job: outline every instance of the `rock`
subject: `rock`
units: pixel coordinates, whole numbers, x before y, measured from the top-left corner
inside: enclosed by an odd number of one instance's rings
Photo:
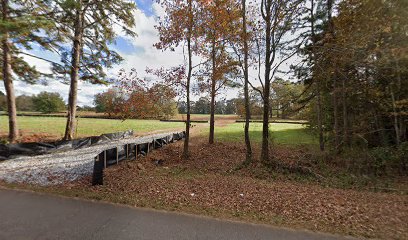
[[[140,170],[145,170],[145,168],[141,163],[137,163],[137,168]]]
[[[155,159],[151,161],[157,166],[162,166],[164,164],[164,160],[160,159],[157,160]]]

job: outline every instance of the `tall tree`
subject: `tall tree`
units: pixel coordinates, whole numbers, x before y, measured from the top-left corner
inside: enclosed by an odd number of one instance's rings
[[[241,0],[242,24],[242,34],[243,50],[244,58],[243,62],[244,82],[244,88],[245,110],[245,125],[244,129],[246,149],[246,162],[252,162],[252,150],[250,141],[249,130],[249,123],[251,112],[250,114],[249,95],[249,80],[248,63],[249,53],[248,42],[247,19],[246,4],[246,0]]]
[[[79,80],[88,81],[92,83],[105,83],[110,80],[105,73],[105,69],[122,61],[121,57],[118,53],[111,49],[109,45],[114,43],[118,33],[114,31],[117,26],[126,34],[132,36],[136,36],[132,29],[135,24],[134,15],[135,3],[125,0],[113,0],[109,1],[89,0],[60,0],[55,3],[61,11],[54,15],[54,19],[57,23],[59,28],[59,32],[67,41],[71,41],[70,46],[61,45],[59,49],[62,57],[61,60],[62,64],[54,64],[53,68],[55,72],[59,74],[61,78],[65,80],[69,79],[70,86],[68,102],[68,110],[67,121],[64,139],[72,139],[75,131],[75,121]]]
[[[311,72],[312,80],[306,85],[320,90],[320,95],[313,89],[310,96],[312,105],[320,102],[325,107],[321,107],[321,123],[314,121],[314,112],[310,114],[311,125],[318,128],[322,124],[330,145],[337,153],[343,148],[356,143],[372,146],[398,145],[407,139],[406,115],[407,103],[407,83],[401,80],[408,76],[407,67],[408,62],[407,58],[408,44],[407,26],[408,2],[400,0],[394,1],[370,0],[350,0],[336,1],[316,1],[321,4],[324,16],[320,21],[321,28],[316,28],[314,43],[306,48],[308,61],[313,61]],[[336,12],[336,16],[332,16],[331,12]]]
[[[312,85],[314,82],[315,86],[317,99],[316,109],[317,115],[317,122],[319,138],[319,146],[321,151],[325,150],[324,134],[323,129],[323,115],[321,91],[321,83],[317,77],[312,77]],[[310,68],[315,68],[318,66],[314,66],[315,62],[314,60],[316,56],[314,54],[316,46],[317,47],[316,24],[317,19],[316,18],[316,4],[315,0],[311,0],[310,3],[309,15],[310,29],[310,37],[311,51],[309,51],[310,57]]]
[[[186,110],[187,114],[184,146],[183,149],[183,158],[188,160],[189,156],[190,124],[191,124],[191,106],[190,102],[191,82],[193,67],[192,63],[193,53],[195,49],[195,43],[197,39],[196,33],[197,25],[197,14],[198,5],[196,1],[192,0],[167,0],[162,2],[163,8],[165,6],[166,14],[157,27],[160,37],[160,42],[154,45],[159,49],[165,50],[169,49],[172,50],[181,44],[185,44],[187,49],[187,58],[186,63],[182,66],[173,68],[168,72],[164,74],[164,72],[158,73],[169,82],[182,87],[186,100]],[[187,74],[184,82],[180,77],[185,75],[185,68],[187,68]],[[171,78],[172,74],[176,78]]]
[[[306,86],[306,88],[299,100],[301,102],[305,104],[311,103],[316,112],[315,116],[316,126],[318,133],[320,150],[324,152],[325,146],[324,132],[323,125],[324,116],[323,111],[323,93],[325,86],[325,81],[327,77],[321,69],[325,68],[318,59],[321,57],[318,50],[323,46],[324,31],[327,25],[327,0],[311,0],[303,7],[303,17],[296,23],[299,30],[302,31],[302,36],[306,39],[305,44],[302,48],[299,56],[303,57],[302,64],[292,66],[292,68],[296,74],[297,78]]]
[[[254,39],[257,34],[253,33],[261,30],[255,27],[257,21],[256,16],[257,12],[254,4],[247,4],[246,0],[241,0],[234,3],[237,5],[237,9],[236,13],[229,17],[229,29],[230,29],[228,38],[229,46],[233,50],[237,64],[241,70],[241,73],[243,81],[243,101],[240,99],[236,99],[237,105],[236,112],[245,117],[244,135],[246,147],[246,157],[244,163],[246,165],[252,161],[252,151],[249,134],[249,124],[251,116],[251,101],[249,87],[250,84],[249,79],[249,69],[250,65],[255,63],[256,59],[251,55],[254,45]]]
[[[305,1],[297,0],[262,0],[260,8],[261,16],[263,20],[261,26],[264,30],[259,45],[259,54],[263,53],[264,75],[263,80],[259,74],[259,79],[261,83],[262,89],[261,95],[263,100],[263,119],[262,142],[261,159],[265,164],[269,164],[269,122],[270,100],[270,89],[271,82],[282,63],[283,63],[293,56],[297,52],[294,50],[287,52],[288,48],[286,47],[289,43],[284,40],[284,36],[292,30],[293,30],[293,22],[298,16],[300,10],[299,5]],[[259,59],[259,63],[263,60]],[[260,66],[258,70],[260,71]]]
[[[337,82],[338,74],[336,74],[331,78],[333,91],[332,94],[332,105],[333,109],[334,129],[334,144],[337,152],[340,146],[340,133],[338,107],[338,86]],[[331,39],[335,39],[335,31],[333,19],[332,15],[333,9],[334,0],[327,0],[327,16],[328,30],[328,34]],[[334,69],[337,71],[337,68]]]
[[[10,3],[9,0],[1,0],[1,20],[0,24],[1,52],[1,67],[2,74],[1,79],[3,80],[6,92],[7,104],[7,109],[9,120],[9,142],[15,142],[19,136],[17,121],[16,105],[14,85],[13,81],[15,77],[26,82],[32,83],[42,75],[36,68],[30,65],[22,58],[23,50],[31,50],[32,46],[36,44],[48,50],[52,48],[53,42],[48,36],[44,36],[43,32],[51,31],[53,25],[51,21],[45,19],[45,16],[50,13],[50,1],[22,0],[17,0]]]
[[[209,89],[210,105],[210,121],[209,142],[210,144],[214,143],[215,118],[216,98],[220,89],[232,85],[237,64],[232,57],[227,44],[234,36],[239,26],[239,6],[233,0],[216,0],[212,1],[201,1],[201,18],[200,31],[203,39],[202,56],[208,59],[204,65],[204,80],[208,80],[208,82],[204,81],[204,87]]]

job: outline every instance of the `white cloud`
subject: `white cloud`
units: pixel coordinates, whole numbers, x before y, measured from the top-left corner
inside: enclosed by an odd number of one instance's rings
[[[177,65],[183,63],[183,53],[181,48],[178,48],[173,52],[168,51],[164,52],[156,49],[153,45],[159,41],[158,33],[154,26],[157,24],[157,17],[164,13],[161,7],[156,2],[152,6],[157,16],[147,16],[140,10],[135,10],[134,17],[135,15],[136,25],[133,30],[137,33],[137,37],[133,39],[121,33],[118,34],[124,38],[138,51],[125,53],[127,52],[118,51],[125,60],[123,63],[110,70],[110,74],[116,74],[120,68],[124,68],[125,70],[129,70],[133,68],[137,69],[138,73],[142,76],[144,75],[146,67],[153,68],[168,67]]]
[[[136,68],[142,77],[147,66],[151,68],[166,67],[182,63],[183,57],[182,52],[162,52],[153,47],[154,43],[158,42],[159,38],[156,30],[154,27],[157,19],[153,16],[147,17],[141,10],[135,10],[134,14],[136,22],[136,26],[133,30],[139,35],[135,38],[127,37],[121,30],[119,26],[114,30],[138,51],[124,52],[119,52],[125,60],[119,65],[115,66],[107,72],[113,77],[117,74],[118,70],[122,68],[129,70],[132,68]],[[57,92],[67,101],[68,97],[69,85],[56,81],[49,81],[47,85],[37,84],[32,85],[19,81],[15,81],[15,87],[16,95],[31,95],[40,93],[42,91]],[[93,105],[93,96],[98,93],[106,91],[108,87],[104,85],[95,85],[88,83],[80,82],[78,92],[78,105]],[[28,56],[24,56],[25,59],[39,70],[45,73],[51,73],[50,65],[48,62]],[[153,6],[155,11],[163,13],[155,2]],[[0,91],[5,92],[3,85],[0,85]]]
[[[121,37],[126,40],[128,44],[132,46],[133,50],[125,52],[120,47],[116,47],[118,51],[124,59],[122,63],[108,70],[109,77],[115,77],[121,67],[128,71],[134,67],[142,78],[145,74],[146,67],[152,68],[169,67],[178,65],[184,63],[183,47],[176,48],[174,52],[157,50],[153,45],[159,41],[158,33],[154,26],[157,24],[157,17],[164,16],[164,9],[157,3],[153,3],[152,8],[156,16],[147,16],[143,11],[138,9],[134,11],[136,25],[133,30],[139,35],[135,38],[126,36],[119,26],[115,26],[115,32]],[[59,92],[65,101],[68,97],[69,85],[56,81],[51,81],[46,85],[34,84],[36,85],[30,85],[19,81],[15,81],[15,89],[17,95],[25,94],[28,95],[37,94],[42,91]],[[108,87],[104,85],[94,85],[89,83],[79,82],[78,105],[93,105],[93,96],[98,93],[106,91]],[[48,62],[31,57],[24,56],[26,60],[43,72],[50,72],[50,65]],[[222,97],[232,98],[236,96],[239,89],[225,91]],[[257,71],[250,70],[251,81],[256,85],[260,85],[257,79]],[[193,64],[197,64],[201,58],[199,57],[194,57]],[[0,85],[0,90],[4,92],[4,87]],[[49,53],[44,53],[45,56],[49,56]],[[195,95],[193,99],[198,98]]]

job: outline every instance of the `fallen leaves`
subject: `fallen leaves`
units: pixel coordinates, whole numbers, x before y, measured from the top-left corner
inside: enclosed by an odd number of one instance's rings
[[[191,146],[192,158],[187,161],[180,160],[180,152],[182,142],[167,146],[159,150],[155,150],[139,162],[128,162],[106,169],[104,186],[91,187],[86,181],[78,181],[75,188],[93,192],[102,196],[121,196],[116,201],[123,202],[130,205],[156,207],[164,209],[183,211],[205,214],[219,217],[236,218],[251,221],[260,222],[327,232],[388,239],[408,239],[408,195],[370,192],[366,191],[346,190],[324,187],[319,185],[279,180],[268,179],[262,180],[254,177],[251,169],[232,171],[245,158],[245,151],[240,144],[219,143],[211,145],[195,141]],[[299,158],[298,152],[284,156],[282,150],[276,150],[278,157],[286,157],[289,162]],[[158,160],[163,160],[160,165],[154,163]],[[139,164],[143,166],[144,170],[140,170]]]

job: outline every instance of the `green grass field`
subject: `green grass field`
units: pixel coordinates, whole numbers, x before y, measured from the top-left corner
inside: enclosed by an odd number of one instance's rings
[[[304,125],[299,124],[277,123],[270,123],[270,135],[274,142],[279,144],[302,145],[313,145],[318,143],[316,137],[311,134],[306,130]],[[215,127],[215,134],[216,140],[221,141],[243,141],[244,137],[244,123],[234,123],[228,125],[224,127]],[[261,142],[262,136],[262,123],[250,123],[250,136],[252,141],[257,142]]]
[[[134,130],[136,134],[141,134],[160,130],[171,129],[183,129],[185,125],[179,122],[161,122],[157,120],[138,120],[132,119],[124,121],[120,120],[110,119],[79,118],[78,123],[78,128],[76,137],[96,136],[105,133],[109,133],[122,131],[130,129]],[[18,116],[18,125],[24,135],[29,135],[43,133],[59,138],[62,137],[65,129],[66,119],[61,117],[46,117]],[[304,144],[311,145],[318,143],[316,137],[307,132],[304,125],[299,124],[277,123],[270,123],[271,133],[271,137],[275,143],[281,144],[298,145]],[[224,126],[215,126],[215,136],[217,141],[243,141],[244,137],[244,123],[230,123]],[[260,142],[262,135],[262,123],[250,123],[250,134],[253,142]],[[4,136],[7,135],[8,129],[7,116],[0,116],[0,134]],[[207,124],[195,124],[200,130],[201,135],[207,136],[209,128]],[[234,116],[228,115],[226,116],[218,116],[218,120],[232,120]],[[202,119],[207,117],[206,115],[195,116],[193,117]]]
[[[78,126],[77,137],[94,136],[106,133],[118,132],[130,129],[134,130],[136,134],[166,129],[183,128],[185,123],[165,122],[161,122],[157,120],[134,120],[134,119],[123,121],[122,120],[104,119],[80,118],[78,121]],[[65,129],[66,118],[58,117],[26,117],[20,116],[18,119],[18,127],[26,134],[45,133],[59,137],[62,137]],[[5,135],[8,131],[8,121],[6,116],[0,116],[0,132]]]

